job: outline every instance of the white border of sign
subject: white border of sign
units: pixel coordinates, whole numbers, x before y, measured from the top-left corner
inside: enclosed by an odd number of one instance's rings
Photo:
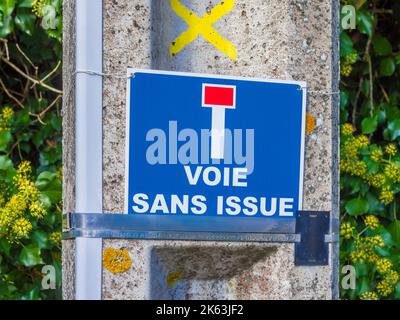
[[[129,211],[128,206],[129,164],[129,137],[130,139],[129,131],[130,109],[130,84],[131,76],[138,72],[142,73],[155,74],[172,75],[209,78],[231,80],[236,80],[260,82],[274,83],[293,84],[298,85],[302,91],[302,114],[301,137],[300,164],[299,193],[298,210],[303,210],[303,194],[304,172],[305,130],[306,106],[306,98],[307,86],[305,81],[278,80],[274,79],[255,78],[251,78],[236,76],[230,76],[211,74],[194,73],[186,72],[181,72],[158,70],[154,70],[131,68],[127,68],[127,75],[126,98],[126,126],[125,130],[126,134],[125,139],[125,189],[124,206],[126,215]]]

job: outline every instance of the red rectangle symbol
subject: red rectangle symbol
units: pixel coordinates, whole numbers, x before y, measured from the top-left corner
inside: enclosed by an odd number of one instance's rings
[[[204,88],[204,99],[203,103],[206,105],[215,106],[227,106],[234,107],[235,101],[235,92],[234,87],[213,86],[205,85]]]

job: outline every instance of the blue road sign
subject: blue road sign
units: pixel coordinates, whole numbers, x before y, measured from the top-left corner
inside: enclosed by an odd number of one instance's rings
[[[240,232],[285,232],[293,230],[296,212],[302,208],[303,171],[305,111],[305,82],[267,80],[199,74],[129,69],[127,73],[133,76],[128,79],[127,97],[126,204],[127,213],[137,216],[138,221],[147,223],[151,232],[164,227],[166,230]]]

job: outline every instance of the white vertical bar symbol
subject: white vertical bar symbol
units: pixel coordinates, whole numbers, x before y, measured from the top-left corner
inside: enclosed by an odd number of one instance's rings
[[[211,132],[211,159],[224,159],[225,132],[225,109],[235,109],[236,95],[236,86],[227,85],[207,84],[203,83],[202,92],[202,107],[208,107],[212,109]],[[214,91],[211,98],[207,97],[206,89],[210,89]]]
[[[225,133],[225,108],[219,106],[215,107],[212,107],[212,116],[211,139],[211,159],[223,159],[224,155]]]

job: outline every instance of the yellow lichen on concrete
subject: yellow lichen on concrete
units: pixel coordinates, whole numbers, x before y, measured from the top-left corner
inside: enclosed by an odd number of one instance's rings
[[[174,273],[169,273],[167,276],[167,284],[168,286],[172,286],[176,285],[176,284],[180,279],[181,281],[181,274],[177,272],[172,272]]]
[[[109,271],[113,273],[119,273],[124,272],[130,269],[131,265],[131,259],[127,250],[118,249],[110,248],[105,248],[104,252],[103,253],[103,266]]]
[[[310,113],[307,113],[306,116],[306,132],[309,133],[310,133],[315,129],[316,125],[316,120],[314,116]]]

